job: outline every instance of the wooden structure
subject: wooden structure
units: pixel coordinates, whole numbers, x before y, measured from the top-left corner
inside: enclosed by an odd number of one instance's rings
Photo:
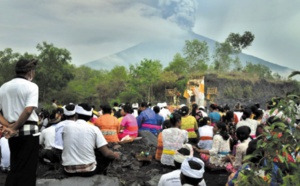
[[[212,101],[210,102],[214,102],[215,94],[216,96],[218,92],[217,87],[209,87],[208,89],[207,87],[206,96],[207,94],[206,99]]]

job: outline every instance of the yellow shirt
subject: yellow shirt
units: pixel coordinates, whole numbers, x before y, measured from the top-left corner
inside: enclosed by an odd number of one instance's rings
[[[197,138],[197,135],[195,131],[196,130],[198,129],[198,125],[196,120],[195,117],[188,115],[189,116],[182,117],[181,122],[181,129],[186,130],[187,130],[188,134],[188,138]]]

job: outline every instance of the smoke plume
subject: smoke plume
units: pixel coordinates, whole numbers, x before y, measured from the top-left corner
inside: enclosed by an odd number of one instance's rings
[[[171,21],[174,22],[184,29],[191,30],[193,27],[195,23],[195,19],[198,5],[197,0],[159,0],[159,7],[161,8],[162,12],[162,16],[163,18]]]

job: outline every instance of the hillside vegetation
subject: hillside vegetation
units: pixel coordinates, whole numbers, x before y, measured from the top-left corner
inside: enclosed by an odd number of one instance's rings
[[[85,66],[76,67],[72,63],[71,53],[66,49],[57,47],[46,42],[41,43],[37,45],[37,54],[31,54],[27,53],[21,54],[15,52],[9,48],[0,51],[0,85],[11,79],[15,76],[14,69],[15,63],[21,58],[37,58],[39,61],[36,71],[36,76],[34,80],[39,86],[40,98],[40,103],[50,103],[52,99],[56,99],[61,104],[65,104],[71,102],[87,102],[97,107],[101,104],[116,102],[139,102],[143,101],[152,102],[173,101],[171,97],[167,97],[165,93],[166,89],[172,89],[176,88],[180,94],[181,102],[186,102],[182,96],[189,79],[203,75],[205,76],[205,87],[218,87],[218,93],[215,97],[214,101],[222,104],[224,103],[233,104],[236,100],[245,103],[249,101],[262,103],[273,96],[281,96],[291,92],[299,93],[299,86],[298,82],[289,80],[284,80],[279,73],[274,73],[267,67],[260,64],[252,64],[250,61],[246,66],[242,66],[237,56],[245,47],[249,46],[254,38],[250,33],[246,33],[249,42],[239,40],[245,36],[232,35],[223,43],[216,44],[216,52],[213,56],[214,62],[212,65],[208,65],[209,56],[208,52],[207,43],[196,40],[187,41],[183,49],[183,55],[177,53],[167,67],[163,68],[159,60],[145,59],[133,65],[127,66],[116,66],[110,70],[95,70]]]

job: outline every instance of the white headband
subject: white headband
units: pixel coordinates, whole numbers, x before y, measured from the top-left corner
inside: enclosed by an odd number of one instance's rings
[[[187,158],[183,161],[183,162],[181,166],[181,170],[182,174],[186,176],[191,178],[195,178],[198,179],[203,178],[203,175],[205,171],[204,170],[204,166],[205,166],[203,161],[198,158],[193,157],[189,157]],[[190,161],[193,161],[198,163],[200,164],[202,168],[200,170],[196,170],[191,168],[188,162]]]
[[[64,115],[69,116],[75,115],[76,114],[76,110],[75,112],[76,108],[75,106],[74,110],[67,110],[65,105],[64,107],[63,105],[63,111]]]
[[[192,145],[188,144],[185,144],[181,147],[187,149],[190,151],[190,154],[185,156],[185,155],[182,154],[177,151],[176,152],[174,156],[174,160],[179,163],[182,163],[185,159],[189,157],[193,157],[193,150]]]
[[[82,107],[78,105],[77,104],[75,109],[77,114],[85,115],[88,116],[92,116],[92,113],[93,109],[92,109],[89,111],[86,110]]]

